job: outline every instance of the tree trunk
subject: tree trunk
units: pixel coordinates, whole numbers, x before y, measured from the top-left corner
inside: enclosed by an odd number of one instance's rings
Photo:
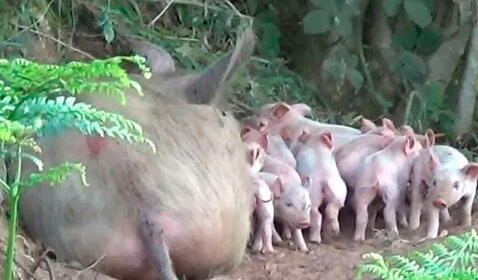
[[[470,131],[472,123],[476,99],[476,94],[477,90],[476,88],[478,76],[478,24],[475,22],[472,33],[468,55],[462,81],[456,113],[455,126],[455,136],[457,137]],[[478,6],[475,2],[474,6],[475,13],[474,15],[475,21],[478,14]]]

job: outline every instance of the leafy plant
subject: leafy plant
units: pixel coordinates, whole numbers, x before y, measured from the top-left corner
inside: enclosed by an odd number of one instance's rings
[[[142,94],[140,85],[129,79],[120,63],[127,61],[135,63],[148,78],[150,70],[144,65],[145,59],[138,56],[132,57],[115,57],[103,60],[95,60],[89,63],[71,62],[64,65],[48,65],[36,63],[25,59],[0,60],[0,160],[10,156],[17,169],[13,174],[14,179],[10,183],[0,177],[0,188],[8,193],[10,214],[8,244],[5,271],[5,280],[11,280],[13,276],[16,230],[18,222],[18,203],[24,190],[45,181],[53,185],[63,182],[73,172],[79,172],[83,183],[87,187],[85,168],[81,163],[66,163],[44,169],[42,161],[38,156],[41,152],[41,146],[35,141],[38,136],[57,134],[67,128],[75,128],[86,134],[92,134],[122,139],[131,143],[148,144],[154,152],[154,144],[144,136],[140,125],[117,114],[95,109],[91,105],[77,101],[75,96],[84,93],[101,93],[121,98],[123,105],[126,100],[124,89],[131,88]],[[22,164],[24,160],[31,160],[40,171],[22,175]]]
[[[476,265],[478,260],[478,235],[474,229],[469,232],[458,236],[450,236],[445,239],[444,243],[438,243],[432,244],[428,251],[424,252],[418,251],[412,251],[409,257],[398,255],[386,257],[376,253],[367,253],[362,257],[367,261],[359,267],[358,274],[361,278],[364,274],[370,274],[380,279],[393,280],[417,279],[424,280],[432,279],[449,280],[466,280],[478,279],[478,269]]]

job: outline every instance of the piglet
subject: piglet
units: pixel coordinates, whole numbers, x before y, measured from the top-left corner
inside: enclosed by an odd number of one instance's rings
[[[262,171],[274,174],[279,176],[279,189],[280,197],[274,200],[275,217],[284,224],[286,229],[291,229],[297,246],[298,246],[300,250],[306,252],[308,249],[304,240],[301,230],[310,226],[310,209],[311,207],[310,194],[308,189],[302,185],[301,180],[295,169],[280,160],[267,155],[265,155],[264,167],[263,167]]]
[[[440,212],[445,220],[450,220],[447,209],[461,200],[463,200],[461,225],[466,226],[471,226],[471,214],[473,202],[476,194],[476,188],[478,177],[478,163],[469,162],[463,154],[454,148],[444,145],[436,145],[427,149],[420,155],[420,159],[416,163],[417,170],[412,185],[412,207],[410,215],[411,227],[413,229],[418,228],[421,210],[424,209],[428,218],[428,226],[426,239],[432,239],[438,236]]]
[[[276,134],[280,134],[289,146],[296,142],[302,133],[304,126],[308,127],[312,133],[329,131],[336,136],[336,146],[339,146],[348,141],[352,138],[361,134],[361,131],[357,129],[345,126],[328,124],[315,121],[306,117],[298,111],[293,109],[290,105],[284,102],[278,102],[267,111],[267,113],[263,113],[264,117],[268,118],[270,131]]]
[[[380,128],[374,128],[376,133],[364,134],[353,139],[336,151],[335,157],[340,174],[349,188],[350,189],[354,189],[357,182],[358,172],[363,160],[368,156],[383,149],[392,142],[395,137],[394,132],[387,127]]]
[[[412,136],[398,136],[384,149],[366,157],[361,165],[353,197],[356,215],[356,226],[354,239],[362,242],[365,238],[365,234],[368,218],[368,206],[374,200],[376,196],[380,196],[385,205],[383,212],[387,230],[398,235],[396,216],[398,211],[401,225],[405,226],[407,224],[404,207],[406,190],[406,185],[410,177],[410,173],[413,163],[422,147],[420,143]]]
[[[267,154],[271,156],[284,162],[294,168],[296,167],[296,161],[294,156],[289,148],[284,141],[280,135],[274,134],[269,132],[268,127],[268,120],[263,120],[257,129],[254,128],[247,124],[243,125],[241,132],[241,136],[244,142],[254,142],[259,144],[265,149]]]
[[[250,174],[252,178],[254,199],[253,200],[253,211],[256,222],[256,230],[254,236],[254,241],[252,247],[252,252],[271,253],[274,251],[272,243],[273,222],[274,216],[273,193],[267,184],[259,177],[259,171],[263,168],[265,152],[259,144],[253,142],[251,143],[247,143],[247,157],[250,168]],[[279,196],[280,186],[278,183],[274,183],[272,187],[276,196]]]
[[[325,216],[332,231],[337,236],[340,232],[340,227],[338,218],[339,210],[343,207],[347,193],[347,189],[345,183],[339,173],[333,153],[334,143],[333,135],[329,132],[311,134],[297,152],[297,170],[303,181],[310,191],[311,201],[311,225],[309,235],[309,241],[317,243],[321,242],[322,215],[319,210],[322,204],[325,204]]]

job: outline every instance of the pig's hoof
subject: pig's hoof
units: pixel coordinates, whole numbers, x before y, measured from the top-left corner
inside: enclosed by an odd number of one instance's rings
[[[399,222],[400,226],[403,228],[407,228],[408,226],[408,222],[405,220],[403,220]]]
[[[408,229],[411,230],[417,230],[419,228],[419,224],[411,224],[411,222],[408,226]]]
[[[359,242],[364,242],[365,240],[365,236],[361,235],[358,235],[354,236],[354,241]]]
[[[261,254],[266,255],[273,254],[274,252],[274,250],[272,249],[263,249],[262,251],[261,249]]]
[[[251,252],[255,254],[259,253],[261,250],[262,249],[258,246],[254,246],[251,248]]]
[[[312,237],[307,240],[312,243],[319,244],[322,242],[321,238],[319,238],[315,237],[315,238]]]
[[[304,253],[309,253],[309,249],[306,247],[302,248],[299,248],[300,251]]]

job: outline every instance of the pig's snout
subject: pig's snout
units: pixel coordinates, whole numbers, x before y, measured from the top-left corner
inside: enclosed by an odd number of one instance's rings
[[[441,209],[443,209],[447,207],[447,203],[442,199],[435,199],[437,200],[433,201],[433,205],[438,208]]]
[[[308,228],[310,226],[310,222],[308,221],[305,221],[298,223],[297,228],[302,229]]]

